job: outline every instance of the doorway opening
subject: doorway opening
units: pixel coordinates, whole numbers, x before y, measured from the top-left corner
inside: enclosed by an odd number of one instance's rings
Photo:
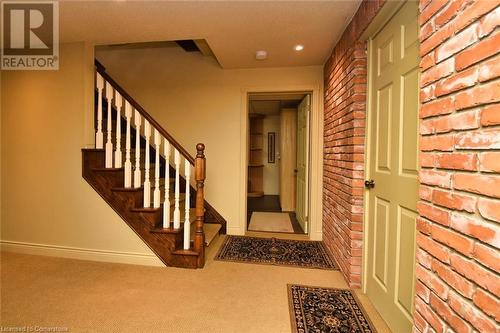
[[[248,133],[247,148],[248,158],[247,181],[247,230],[254,232],[270,232],[308,234],[309,230],[309,188],[310,156],[309,152],[310,136],[311,92],[270,93],[252,93],[248,95]]]

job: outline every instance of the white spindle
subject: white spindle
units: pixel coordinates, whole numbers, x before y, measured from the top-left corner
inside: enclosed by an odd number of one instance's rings
[[[130,126],[131,122],[132,110],[130,103],[127,101],[125,101],[125,106],[126,128],[126,143],[125,152],[126,150],[124,168],[125,178],[124,180],[125,188],[130,188],[132,184],[132,174],[131,155],[130,157],[131,149],[131,133]]]
[[[135,109],[134,120],[136,132],[135,155],[135,159],[134,182],[134,188],[138,188],[141,187],[141,180],[140,159],[141,152],[140,149],[140,140],[141,136],[140,132],[141,124],[141,117],[140,113],[136,110]]]
[[[104,85],[104,80],[102,76],[98,73],[96,73],[96,84],[98,92],[98,102],[97,121],[96,144],[96,148],[98,149],[102,149],[103,147],[103,142],[102,121],[103,117],[102,112],[102,96]]]
[[[154,132],[155,155],[155,185],[153,194],[153,207],[155,208],[159,208],[160,206],[160,161],[159,156],[161,140],[161,136],[157,129],[155,127]]]
[[[116,116],[117,116],[116,121],[116,139],[115,162],[115,168],[121,168],[122,166],[122,162],[121,139],[121,111],[123,100],[121,94],[119,94],[116,90],[115,94],[115,98]]]
[[[146,142],[145,161],[145,170],[144,193],[144,197],[143,204],[144,208],[149,208],[151,204],[151,200],[150,195],[151,191],[150,180],[150,144],[149,144],[151,132],[151,127],[149,122],[145,119],[144,128],[144,133]]]
[[[185,189],[185,208],[184,231],[184,249],[187,250],[190,248],[190,216],[189,218],[190,210],[190,178],[191,166],[188,160],[186,158],[185,163],[185,178],[186,182]]]
[[[174,228],[179,230],[180,226],[180,209],[179,205],[180,195],[180,171],[179,173],[180,165],[180,156],[179,152],[176,148],[174,151],[175,177],[175,197],[174,218]]]
[[[165,165],[165,195],[163,215],[163,228],[170,228],[170,200],[169,196],[170,186],[170,169],[169,171],[170,165],[169,163],[170,159],[170,144],[165,137],[164,141],[164,145]]]
[[[110,83],[106,82],[106,88],[107,110],[107,140],[105,148],[105,168],[112,168],[113,164],[113,147],[111,135],[112,135],[112,122],[111,107],[111,103],[113,96],[113,91],[112,87]]]

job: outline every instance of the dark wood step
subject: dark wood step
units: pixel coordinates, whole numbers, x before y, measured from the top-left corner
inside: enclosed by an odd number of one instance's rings
[[[99,172],[115,172],[124,171],[124,168],[113,168],[115,167],[108,168],[102,167],[104,168],[92,168],[92,171]]]
[[[186,250],[182,249],[180,250],[175,250],[173,253],[177,255],[190,256],[198,256],[198,252],[191,250]]]

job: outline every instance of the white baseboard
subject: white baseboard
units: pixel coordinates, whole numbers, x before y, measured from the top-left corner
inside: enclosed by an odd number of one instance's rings
[[[227,234],[230,235],[235,235],[244,236],[245,234],[245,229],[240,228],[242,227],[236,226],[238,227],[227,227]]]
[[[153,254],[146,254],[130,252],[121,252],[100,250],[59,246],[55,245],[42,244],[21,242],[4,240],[0,240],[0,245],[1,251],[12,252],[35,255],[39,255],[86,260],[130,264],[153,266],[166,266]]]

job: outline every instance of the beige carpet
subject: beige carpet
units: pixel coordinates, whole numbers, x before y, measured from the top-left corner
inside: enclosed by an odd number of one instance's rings
[[[207,253],[208,260],[204,269],[194,270],[105,263],[1,252],[1,309],[0,324],[5,327],[33,325],[67,327],[70,332],[236,332],[240,333],[253,332],[290,332],[291,328],[286,284],[301,284],[337,288],[347,288],[340,272],[336,271],[303,269],[288,267],[241,264],[212,260],[224,237],[218,237],[210,247]],[[379,332],[388,332],[387,328],[364,295],[357,293],[361,301]]]
[[[251,218],[248,229],[252,231],[280,232],[292,233],[294,232],[290,218],[289,213],[269,212],[252,212]]]

